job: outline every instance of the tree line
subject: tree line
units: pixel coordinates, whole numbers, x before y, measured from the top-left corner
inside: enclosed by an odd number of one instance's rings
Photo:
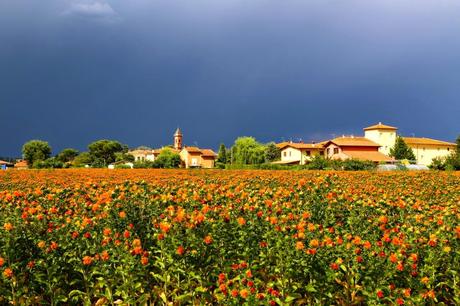
[[[61,168],[89,166],[95,168],[104,168],[111,164],[118,164],[123,168],[125,163],[130,162],[134,164],[134,168],[178,168],[181,164],[180,155],[165,147],[154,161],[135,161],[133,156],[129,153],[128,146],[114,140],[103,139],[90,143],[87,151],[81,152],[72,148],[67,148],[52,157],[52,149],[48,142],[40,140],[32,140],[25,143],[22,149],[23,157],[31,168]],[[215,166],[219,168],[286,168],[282,166],[272,164],[272,162],[281,159],[281,151],[274,142],[264,143],[259,142],[253,137],[238,137],[232,146],[228,148],[222,143],[219,148]],[[363,170],[370,169],[372,165],[370,162],[355,161],[331,161],[324,157],[319,156],[314,158],[303,168],[312,169],[337,169]],[[437,170],[460,170],[460,135],[456,141],[456,149],[448,156],[435,158],[429,168]],[[415,155],[411,148],[407,145],[402,137],[398,136],[394,145],[390,150],[390,155],[397,160],[415,161]]]
[[[115,140],[110,140],[104,139],[95,141],[89,144],[87,151],[81,152],[72,148],[67,148],[52,157],[52,149],[48,142],[40,140],[33,140],[26,142],[23,146],[22,151],[23,157],[31,168],[59,168],[82,167],[88,166],[94,168],[105,168],[111,164],[119,164],[121,168],[127,163],[131,162],[136,166],[141,163],[135,162],[133,155],[129,154],[129,147]],[[148,167],[157,168],[169,168],[178,167],[180,163],[180,159],[179,155],[165,148],[153,163],[148,165]]]

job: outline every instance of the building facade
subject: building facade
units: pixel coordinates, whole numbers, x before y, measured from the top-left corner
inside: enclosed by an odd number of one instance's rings
[[[298,164],[303,165],[309,162],[314,156],[323,155],[324,153],[323,143],[313,144],[300,143],[288,142],[278,143],[277,146],[281,151],[281,160],[274,163],[281,164]]]
[[[415,155],[417,164],[428,166],[431,164],[433,159],[437,157],[445,157],[451,154],[455,149],[456,145],[457,144],[434,139],[422,137],[423,138],[415,137],[402,137],[406,144],[411,148]],[[390,155],[390,150],[395,144],[397,136],[397,128],[390,126],[381,123],[365,128],[364,127],[365,137],[377,143],[382,147],[378,150],[386,155]]]
[[[373,141],[364,137],[356,137],[352,136],[348,137],[343,136],[343,137],[336,138],[326,142],[324,145],[325,149],[325,155],[327,158],[339,160],[355,159],[359,160],[377,162],[377,163],[384,162],[391,162],[393,159],[379,151],[381,146]]]
[[[343,160],[350,159],[366,160],[381,163],[391,163],[395,161],[390,156],[390,151],[394,146],[398,136],[397,127],[386,125],[380,122],[377,124],[364,128],[364,137],[348,136],[344,136],[314,144],[310,144],[287,142],[278,143],[277,146],[281,151],[281,160],[274,163],[279,164],[303,164],[307,163],[316,155],[322,155],[327,158]],[[413,151],[416,157],[416,163],[420,165],[429,166],[434,158],[439,157],[445,157],[453,153],[457,144],[429,138],[403,137],[404,141]]]

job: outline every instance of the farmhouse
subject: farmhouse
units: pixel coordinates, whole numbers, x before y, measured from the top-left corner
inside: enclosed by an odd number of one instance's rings
[[[303,164],[307,163],[315,156],[321,155],[327,158],[341,160],[351,159],[366,160],[381,163],[390,163],[395,160],[389,156],[390,150],[394,145],[396,141],[398,128],[393,126],[387,125],[380,123],[364,128],[364,137],[348,136],[344,136],[314,144],[287,142],[278,143],[277,146],[281,151],[281,160],[274,163],[283,164]],[[413,151],[416,157],[417,164],[427,166],[431,164],[433,158],[438,157],[444,157],[452,153],[457,144],[429,138],[403,137],[404,141]]]
[[[303,143],[284,142],[276,145],[281,151],[281,160],[274,163],[281,164],[299,164],[303,165],[311,160],[314,156],[323,155],[324,151],[323,143],[313,144],[315,143],[309,144]]]
[[[413,151],[416,157],[417,164],[428,166],[435,157],[444,157],[450,155],[456,147],[457,144],[434,139],[422,137],[423,138],[415,137],[402,137],[406,143]],[[385,125],[380,122],[378,124],[365,128],[364,127],[365,137],[380,145],[379,151],[388,156],[390,152],[390,148],[394,147],[397,135],[397,128]]]

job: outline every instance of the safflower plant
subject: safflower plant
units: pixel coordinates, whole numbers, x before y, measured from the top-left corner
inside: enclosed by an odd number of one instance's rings
[[[13,171],[0,174],[0,304],[49,305],[81,304],[85,305],[208,304],[242,305],[309,305],[313,304],[376,305],[460,304],[459,248],[460,232],[459,217],[460,175],[430,172],[403,173],[283,171],[193,171],[161,170],[77,170],[51,171]]]

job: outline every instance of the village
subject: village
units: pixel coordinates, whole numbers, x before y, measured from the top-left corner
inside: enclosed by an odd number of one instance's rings
[[[387,125],[380,123],[364,128],[364,136],[343,136],[315,143],[294,142],[290,141],[276,144],[280,151],[280,160],[271,162],[275,164],[288,165],[304,165],[308,163],[316,156],[322,156],[334,160],[342,160],[353,159],[378,163],[391,164],[396,162],[395,158],[390,156],[390,150],[395,144],[397,137],[397,127]],[[443,158],[451,154],[455,148],[457,144],[434,139],[422,137],[401,137],[412,150],[416,159],[412,162],[418,165],[429,166],[434,158]],[[217,155],[212,149],[204,149],[193,146],[183,146],[183,135],[179,127],[174,134],[174,144],[172,149],[181,156],[182,163],[185,168],[197,167],[204,168],[214,168]],[[153,162],[160,153],[162,149],[147,150],[143,149],[136,149],[128,152],[138,161],[148,160]]]
[[[328,140],[309,143],[288,141],[276,143],[277,157],[268,162],[274,165],[307,165],[316,157],[322,157],[328,160],[339,161],[353,160],[370,162],[381,165],[393,165],[402,161],[392,156],[391,151],[399,138],[403,140],[405,144],[413,153],[413,158],[405,161],[407,165],[412,164],[414,169],[428,169],[435,159],[445,159],[455,151],[456,143],[447,142],[424,137],[402,137],[397,134],[399,128],[380,123],[363,128],[364,136],[346,135]],[[154,149],[146,147],[141,147],[127,150],[124,158],[103,165],[111,169],[122,167],[127,168],[133,168],[136,164],[149,163],[154,163],[164,151],[176,155],[180,160],[175,167],[188,168],[215,168],[218,155],[213,149],[184,145],[184,135],[178,127],[173,135],[173,144]],[[20,159],[15,162],[0,160],[0,167],[4,170],[9,168],[20,169],[26,169],[31,167],[25,159]],[[88,162],[85,167],[92,167]]]

